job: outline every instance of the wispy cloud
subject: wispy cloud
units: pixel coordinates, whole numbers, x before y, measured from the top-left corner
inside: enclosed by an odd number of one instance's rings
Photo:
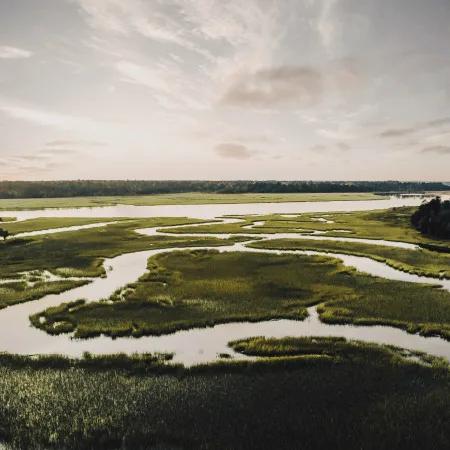
[[[380,134],[381,137],[392,138],[407,136],[412,134],[416,132],[418,130],[415,128],[399,128],[397,129],[389,129],[382,132]]]
[[[169,13],[164,11],[164,2],[153,2],[151,3],[139,0],[128,0],[125,2],[121,0],[78,0],[79,5],[87,16],[92,27],[100,30],[112,32],[124,35],[128,35],[132,33],[136,33],[146,37],[161,41],[171,42],[184,45],[183,33]]]
[[[74,140],[56,140],[50,141],[45,144],[47,148],[51,148],[56,147],[56,148],[67,147],[67,146],[72,147],[99,147],[104,146],[107,144],[104,142],[96,141],[82,140],[78,140],[72,139]]]
[[[87,45],[112,58],[111,65],[120,75],[122,81],[147,87],[161,107],[169,109],[184,107],[201,109],[216,102],[217,92],[223,91],[222,85],[234,79],[237,72],[257,69],[271,62],[274,50],[278,44],[282,31],[279,13],[281,3],[277,0],[262,2],[258,0],[247,0],[245,4],[215,0],[180,0],[154,1],[132,0],[125,2],[121,0],[75,0],[93,31]],[[155,48],[163,49],[150,64],[146,54],[136,50],[136,40],[149,39]],[[185,52],[195,52],[188,56]]]
[[[80,151],[72,149],[56,148],[49,149],[45,148],[34,152],[25,153],[14,156],[5,156],[0,162],[3,167],[2,171],[7,173],[18,174],[33,172],[34,173],[43,172],[66,165],[71,160],[80,156]]]
[[[322,81],[321,74],[313,68],[307,67],[298,67],[285,66],[269,69],[261,70],[251,74],[245,74],[237,78],[224,95],[221,101],[222,104],[246,107],[259,108],[270,108],[282,106],[291,106],[299,108],[311,106],[317,104],[322,95]]]
[[[73,131],[90,132],[98,130],[105,126],[105,123],[96,121],[87,117],[76,116],[68,114],[46,110],[38,106],[31,105],[27,105],[13,101],[0,99],[0,112],[12,118],[29,122],[37,125],[44,126],[53,127],[61,129]]]
[[[319,66],[279,66],[262,69],[254,72],[238,74],[228,88],[221,100],[221,104],[245,107],[266,109],[286,108],[301,109],[314,107],[323,101],[336,99],[340,102],[359,90],[365,82],[365,76],[357,60],[349,58],[343,58]]]
[[[202,96],[195,93],[194,86],[190,85],[175,62],[159,63],[151,65],[144,65],[129,61],[121,60],[114,65],[121,77],[121,81],[146,87],[159,104],[165,108],[172,109],[182,106],[194,109],[200,109],[204,106],[201,101]]]
[[[445,118],[441,118],[430,121],[425,124],[426,126],[431,127],[438,127],[446,125],[450,125],[450,117],[443,117]]]
[[[156,1],[132,0],[76,0],[86,16],[91,27],[98,31],[109,32],[124,36],[139,35],[163,43],[176,44],[187,49],[192,50],[206,57],[212,57],[211,53],[204,46],[205,41],[224,41],[234,47],[259,41],[264,32],[268,32],[276,13],[277,0],[263,3],[258,0],[246,0],[245,5],[234,2],[224,2],[220,0],[176,0]],[[272,32],[271,40],[276,38]]]
[[[422,153],[434,153],[444,155],[450,155],[450,146],[444,145],[437,145],[433,146],[427,147],[421,150]]]
[[[0,59],[23,59],[30,58],[33,54],[31,51],[15,47],[9,46],[0,46]]]
[[[336,144],[337,149],[341,151],[342,152],[346,152],[350,150],[351,149],[350,145],[344,142],[340,142]]]
[[[416,123],[414,126],[401,128],[397,128],[387,129],[383,131],[379,134],[380,137],[391,138],[395,138],[407,136],[417,133],[425,131],[432,131],[436,129],[440,129],[445,126],[450,124],[450,117],[444,117],[420,123]]]
[[[309,149],[311,153],[316,154],[330,153],[334,153],[340,155],[341,155],[346,152],[347,152],[352,148],[347,143],[343,142],[339,142],[335,144],[328,144],[326,145],[322,144],[318,144],[314,145]]]
[[[130,83],[144,86],[161,93],[170,93],[171,88],[169,80],[164,76],[165,74],[161,68],[149,67],[125,60],[122,60],[117,62],[115,67],[122,77],[122,81]]]
[[[321,7],[316,25],[322,44],[325,50],[330,53],[334,44],[338,30],[338,24],[335,17],[333,13],[335,7],[339,0],[322,0],[320,3]]]
[[[0,105],[0,111],[9,116],[16,119],[20,119],[35,123],[35,124],[47,126],[55,126],[63,128],[74,128],[86,119],[83,119],[68,115],[55,113],[35,108],[15,105],[14,104],[8,105]]]
[[[245,160],[243,159],[248,159],[254,156],[257,153],[246,146],[242,144],[227,142],[228,143],[223,143],[216,145],[214,149],[217,154],[223,158]]]

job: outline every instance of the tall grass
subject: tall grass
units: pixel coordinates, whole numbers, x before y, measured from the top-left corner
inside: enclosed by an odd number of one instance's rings
[[[294,250],[309,250],[353,255],[367,257],[384,263],[396,269],[413,274],[438,278],[450,278],[450,254],[436,252],[424,249],[413,250],[383,246],[354,242],[343,242],[328,240],[317,240],[317,241],[301,239],[274,239],[267,241],[252,243],[251,247],[260,248]]]
[[[148,265],[149,271],[119,297],[112,297],[113,303],[95,302],[75,308],[68,304],[45,311],[32,318],[35,325],[52,333],[75,330],[75,336],[84,338],[105,334],[112,336],[129,336],[156,335],[183,329],[233,321],[255,321],[273,318],[288,318],[302,320],[306,315],[306,306],[323,304],[320,309],[322,319],[328,322],[367,323],[387,323],[414,331],[448,337],[448,325],[450,321],[450,293],[432,287],[368,276],[344,267],[338,260],[326,257],[248,253],[219,253],[215,251],[185,251],[160,254],[150,259]]]
[[[99,365],[95,368],[78,366],[64,362],[22,359],[0,364],[0,436],[15,449],[180,449],[293,449],[388,449],[399,448],[444,450],[450,446],[450,381],[448,368],[424,366],[404,361],[394,351],[365,347],[346,350],[351,357],[320,359],[273,358],[256,363],[237,363],[229,362],[190,369],[133,372],[124,364]]]

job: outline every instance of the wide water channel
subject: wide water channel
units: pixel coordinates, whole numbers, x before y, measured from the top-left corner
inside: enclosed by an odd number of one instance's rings
[[[414,206],[420,204],[424,197],[418,196],[416,197],[380,197],[381,200],[300,202],[260,203],[238,204],[213,204],[191,205],[168,205],[146,206],[121,205],[102,207],[65,208],[52,208],[37,210],[20,210],[0,211],[0,215],[4,217],[15,217],[19,220],[23,220],[41,217],[90,217],[94,218],[131,217],[135,218],[150,217],[187,217],[203,219],[213,219],[220,216],[229,215],[245,215],[254,214],[258,215],[271,214],[290,214],[314,212],[333,212],[362,211],[376,209],[382,209],[400,206]]]
[[[315,306],[308,309],[309,317],[304,321],[286,320],[272,320],[253,323],[243,322],[223,324],[212,327],[181,331],[167,335],[136,338],[122,338],[112,339],[104,336],[86,340],[73,339],[70,335],[51,336],[31,326],[28,315],[40,312],[46,308],[82,298],[89,302],[109,297],[113,292],[138,279],[146,271],[147,259],[155,254],[187,249],[172,248],[131,253],[104,260],[107,276],[103,278],[97,278],[85,285],[57,295],[48,295],[38,300],[9,307],[0,311],[0,351],[22,354],[49,354],[56,353],[77,357],[86,351],[96,354],[148,352],[174,352],[174,362],[180,362],[187,366],[216,360],[220,353],[227,353],[236,358],[247,358],[233,352],[227,345],[229,341],[255,336],[277,337],[292,336],[337,336],[381,344],[395,345],[413,351],[421,351],[450,360],[450,342],[437,337],[424,337],[407,333],[397,328],[381,326],[328,325],[320,322]],[[244,205],[189,205],[191,212],[176,213],[171,206],[165,216],[184,216],[208,218],[206,212],[197,214],[197,208],[223,207],[216,215],[231,214],[253,214],[260,206],[264,207],[263,215],[275,212],[286,213],[344,211],[342,203],[347,205],[346,211],[383,208],[408,204],[416,204],[421,200],[408,198],[364,202],[353,202],[289,203],[289,209],[277,209],[280,204],[245,205],[246,211],[237,212],[233,207],[240,207]],[[331,255],[319,252],[305,251],[288,251],[253,249],[246,247],[246,243],[238,243],[213,249],[225,252],[231,251],[282,254],[324,255],[338,258],[347,266],[354,267],[360,271],[388,279],[419,283],[438,284],[450,292],[450,280],[439,280],[405,273],[368,258],[337,254]],[[28,211],[35,217],[41,217],[44,213],[50,218],[52,212],[59,216],[75,217],[78,210],[60,210]],[[268,235],[257,235],[265,239],[286,237],[286,233],[272,233]],[[109,215],[96,215],[99,208],[91,208],[92,217],[117,217],[116,212]],[[143,234],[165,234],[153,228],[139,231]],[[20,216],[15,211],[6,215]],[[269,209],[272,205],[277,205],[276,211]],[[136,217],[131,210],[127,216]],[[401,246],[401,242],[390,244]],[[87,217],[85,213],[77,217]],[[383,241],[387,246],[390,241]],[[158,216],[164,215],[159,211]]]

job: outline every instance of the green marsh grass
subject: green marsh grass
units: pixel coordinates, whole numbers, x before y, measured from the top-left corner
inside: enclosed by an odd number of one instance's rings
[[[197,232],[208,233],[243,233],[247,234],[270,233],[296,233],[301,232],[310,233],[315,230],[325,231],[327,236],[336,237],[352,237],[370,239],[378,239],[407,242],[419,244],[432,245],[443,249],[450,248],[450,243],[426,237],[412,227],[410,223],[410,218],[415,209],[411,207],[400,207],[383,210],[365,211],[360,212],[302,213],[288,217],[279,214],[261,215],[257,217],[253,216],[233,216],[243,219],[243,223],[202,225],[197,227],[188,227],[181,229],[164,230],[176,234]],[[249,229],[242,228],[256,221],[264,221],[264,225]],[[330,224],[313,220],[317,218],[323,218],[335,222]],[[336,229],[346,230],[346,233],[336,232]]]
[[[450,254],[443,253],[439,253],[424,249],[411,250],[407,249],[377,245],[354,242],[343,242],[328,240],[275,239],[267,241],[252,243],[250,247],[259,248],[289,250],[308,250],[324,252],[337,253],[367,257],[384,263],[396,269],[413,274],[438,278],[450,278]]]
[[[87,357],[77,363],[60,357],[38,358],[0,356],[0,437],[15,449],[219,449],[311,449],[384,450],[396,448],[445,450],[450,446],[450,374],[448,367],[437,361],[429,367],[406,360],[395,350],[373,346],[330,342],[331,347],[340,347],[338,356],[331,349],[329,358],[271,357],[255,362],[226,360],[219,363],[187,369],[180,367],[171,368],[163,361],[150,355],[136,360],[126,356],[110,357]]]
[[[112,206],[120,204],[140,206],[195,204],[223,204],[289,202],[302,202],[360,200],[380,200],[384,197],[370,193],[313,193],[309,194],[303,193],[291,193],[285,194],[281,193],[239,194],[194,193],[164,194],[133,196],[115,196],[48,198],[16,199],[0,199],[0,210],[20,210],[50,208],[66,208]]]
[[[37,282],[32,286],[28,286],[25,282],[9,283],[0,285],[0,309],[2,309],[15,304],[35,300],[41,298],[46,295],[53,294],[57,294],[88,283],[88,281],[84,281],[62,280],[63,281],[43,282]]]
[[[161,248],[200,246],[220,246],[246,239],[238,236],[228,239],[221,239],[205,237],[191,238],[179,236],[143,236],[134,231],[138,228],[198,222],[194,219],[172,218],[156,219],[145,219],[129,220],[99,228],[95,228],[55,234],[13,239],[5,242],[0,242],[0,279],[16,278],[20,272],[42,271],[47,270],[62,277],[92,277],[104,275],[103,260],[126,253]],[[0,307],[35,299],[48,293],[57,293],[80,284],[68,282],[40,284],[34,286],[16,285],[0,285],[1,294],[0,301]]]
[[[323,256],[283,255],[248,253],[222,253],[200,250],[174,252],[157,255],[148,261],[149,272],[131,285],[126,296],[112,297],[109,302],[94,302],[74,308],[72,304],[63,304],[56,309],[44,311],[32,318],[33,324],[54,334],[54,324],[60,322],[70,323],[76,337],[85,338],[104,334],[112,336],[126,336],[158,335],[188,328],[210,326],[214,324],[235,321],[255,321],[278,318],[304,319],[307,307],[316,304],[323,304],[320,308],[322,320],[329,322],[362,323],[383,323],[427,334],[437,334],[449,339],[450,307],[450,293],[427,285],[388,280],[363,274],[343,266],[339,260]]]
[[[42,218],[30,219],[11,223],[3,224],[1,227],[9,231],[10,235],[9,239],[11,239],[15,234],[27,232],[39,231],[43,230],[84,225],[108,222],[128,220],[123,218],[60,218],[57,217],[53,218]]]

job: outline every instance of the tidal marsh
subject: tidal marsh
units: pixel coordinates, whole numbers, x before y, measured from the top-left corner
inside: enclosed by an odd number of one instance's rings
[[[65,323],[64,331],[75,331],[75,336],[82,338],[106,334],[112,336],[130,335],[135,336],[170,333],[177,330],[234,321],[253,321],[274,318],[286,318],[303,320],[306,306],[320,304],[321,318],[328,322],[335,321],[353,323],[383,323],[401,327],[411,331],[434,334],[449,338],[450,308],[450,293],[433,287],[369,276],[345,267],[338,260],[322,256],[286,255],[248,253],[222,253],[199,250],[160,254],[149,260],[148,272],[135,283],[130,284],[128,292],[123,296],[113,297],[107,302],[95,302],[73,308],[71,304],[64,304],[31,317],[33,324],[52,333],[58,333],[55,323]]]
[[[384,263],[396,269],[413,274],[439,278],[450,278],[450,254],[436,252],[425,249],[421,249],[413,250],[355,242],[343,242],[328,240],[324,237],[324,240],[279,239],[267,240],[250,244],[251,247],[258,248],[289,250],[308,250],[324,252],[329,252],[331,257],[333,253],[344,254],[367,257]]]
[[[19,272],[34,270],[62,271],[70,269],[79,276],[101,276],[103,272],[101,265],[101,259],[122,254],[155,248],[161,248],[188,243],[192,245],[224,245],[227,241],[208,237],[202,238],[164,237],[160,236],[148,237],[136,233],[134,229],[153,226],[177,225],[181,224],[202,222],[195,219],[171,218],[161,219],[140,219],[124,221],[99,228],[75,231],[51,235],[45,235],[15,239],[1,243],[0,262],[0,277],[6,277],[13,276]]]
[[[0,354],[0,437],[13,448],[129,449],[150,448],[179,449],[322,448],[362,449],[421,448],[446,449],[450,444],[450,381],[448,364],[437,358],[393,348],[347,341],[341,338],[296,338],[272,339],[257,337],[229,343],[236,352],[256,359],[232,360],[227,352],[218,363],[187,368],[171,363],[171,355],[86,355],[78,360],[53,355],[30,357]],[[103,333],[112,337],[151,335],[233,321],[256,321],[274,318],[305,319],[307,306],[319,305],[322,321],[345,323],[385,323],[423,334],[438,334],[450,340],[450,293],[433,287],[373,277],[348,268],[331,256],[283,255],[231,251],[224,253],[213,250],[184,250],[158,254],[148,260],[148,272],[137,281],[121,288],[109,298],[87,304],[82,300],[50,308],[32,317],[32,324],[52,334],[74,332],[76,337],[93,337]],[[1,246],[0,258],[3,277],[13,280],[21,272],[49,270],[60,275],[103,275],[102,259],[141,250],[190,246],[218,246],[248,239],[240,234],[279,229],[334,227],[345,230],[344,220],[355,225],[352,233],[367,234],[377,229],[378,237],[397,239],[407,226],[401,211],[367,213],[366,219],[350,214],[327,214],[323,221],[313,220],[321,214],[295,217],[266,216],[263,227],[250,229],[241,227],[256,222],[255,216],[237,224],[191,227],[195,234],[203,229],[238,231],[230,240],[179,234],[146,236],[136,234],[135,229],[202,222],[188,219],[131,219],[101,228],[8,241]],[[404,270],[422,269],[435,275],[448,273],[446,253],[386,248],[367,244],[323,241],[275,240],[251,245],[288,248],[312,248],[323,251],[358,254],[404,266]],[[24,282],[6,284],[8,304],[27,300],[31,288],[65,289],[62,284],[42,283],[33,276],[33,285],[24,289]],[[36,228],[46,224],[38,220],[23,225]],[[52,340],[58,338],[33,330]],[[189,227],[173,231],[189,232]]]
[[[448,247],[448,242],[424,236],[410,225],[410,217],[415,208],[409,207],[399,207],[384,210],[348,212],[311,213],[291,214],[287,215],[279,214],[252,216],[234,216],[242,219],[242,223],[224,224],[208,224],[180,229],[166,229],[165,231],[178,234],[189,233],[244,233],[248,234],[269,233],[297,233],[301,232],[310,233],[316,230],[327,233],[323,237],[349,237],[371,239],[377,239],[406,242],[417,244],[431,244],[437,246]],[[251,228],[245,228],[257,221],[264,224]],[[327,221],[317,221],[316,218],[323,218]],[[335,229],[344,230],[345,234]]]

